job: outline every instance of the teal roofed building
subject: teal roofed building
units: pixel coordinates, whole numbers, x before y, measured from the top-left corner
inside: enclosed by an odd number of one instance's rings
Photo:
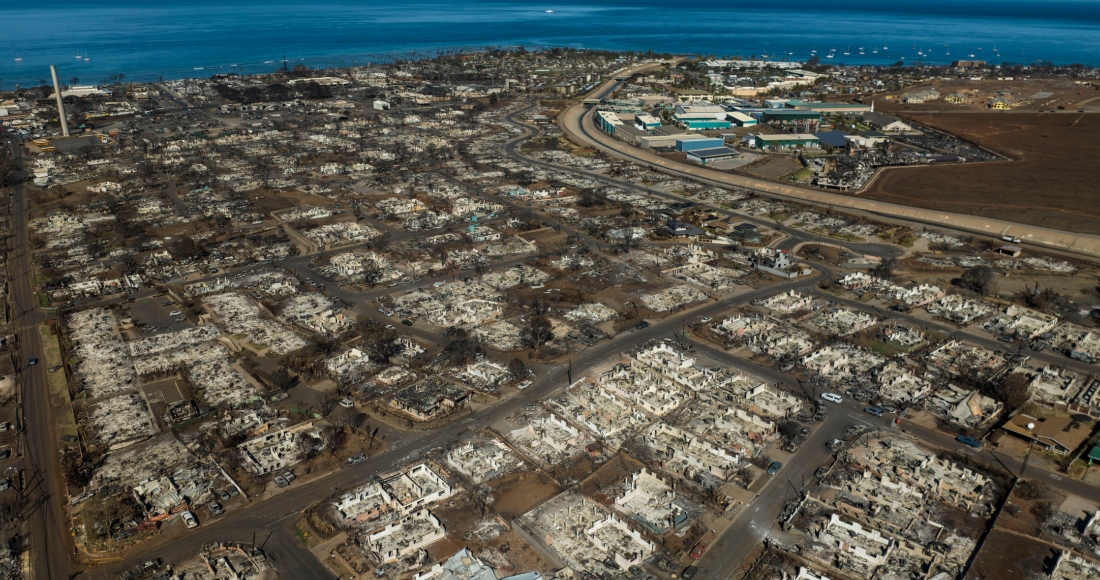
[[[730,121],[724,121],[713,119],[685,119],[681,121],[685,129],[692,131],[703,130],[728,129],[732,127]]]

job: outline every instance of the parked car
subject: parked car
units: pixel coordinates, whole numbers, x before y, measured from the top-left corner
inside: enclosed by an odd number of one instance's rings
[[[825,444],[829,449],[834,451],[842,446],[843,442],[839,439],[834,439]]]
[[[353,408],[354,406],[354,402],[347,398],[343,398],[339,403],[341,407],[348,408]]]
[[[821,398],[824,400],[839,404],[843,402],[843,398],[838,394],[830,392],[822,393]]]
[[[346,459],[346,463],[350,465],[354,465],[362,462],[368,459],[364,453],[360,453]]]
[[[681,576],[684,580],[689,580],[695,577],[698,572],[698,568],[694,566],[688,566],[682,571]]]
[[[636,327],[638,329],[644,329],[649,327],[649,325],[648,321],[642,320],[644,321],[639,322]]]
[[[28,365],[35,365],[38,363],[38,359],[34,357],[30,357],[28,360]]]
[[[187,528],[192,529],[198,527],[198,521],[190,511],[181,511],[181,516],[187,527]]]
[[[767,472],[769,475],[773,475],[777,473],[782,467],[782,463],[778,461],[774,461],[767,467]]]
[[[706,543],[700,542],[695,545],[690,553],[689,557],[694,560],[700,559],[705,552],[708,546]]]
[[[976,438],[969,436],[959,436],[955,439],[959,442],[976,449],[981,449],[983,445],[981,441]]]
[[[882,417],[884,414],[884,410],[879,407],[868,407],[864,409],[864,412],[873,415],[877,417]]]
[[[211,514],[216,516],[224,513],[222,506],[218,502],[214,501],[209,503],[208,506],[210,510]]]

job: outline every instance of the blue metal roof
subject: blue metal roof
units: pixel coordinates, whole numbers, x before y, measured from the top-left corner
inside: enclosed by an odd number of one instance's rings
[[[819,140],[823,144],[835,147],[847,147],[848,143],[844,138],[846,134],[841,131],[830,131],[828,132],[821,132],[813,133]]]

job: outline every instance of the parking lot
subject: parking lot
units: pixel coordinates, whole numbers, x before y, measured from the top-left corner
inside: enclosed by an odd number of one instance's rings
[[[137,332],[141,334],[158,334],[166,332],[179,331],[193,326],[182,312],[182,307],[165,296],[160,295],[140,299],[126,305],[125,310],[127,315],[132,318]]]

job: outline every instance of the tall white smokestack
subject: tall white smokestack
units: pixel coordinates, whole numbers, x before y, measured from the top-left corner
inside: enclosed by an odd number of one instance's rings
[[[55,65],[50,65],[51,72],[59,114],[59,118],[63,134],[66,137],[70,136],[63,101],[61,87],[59,83]]]

